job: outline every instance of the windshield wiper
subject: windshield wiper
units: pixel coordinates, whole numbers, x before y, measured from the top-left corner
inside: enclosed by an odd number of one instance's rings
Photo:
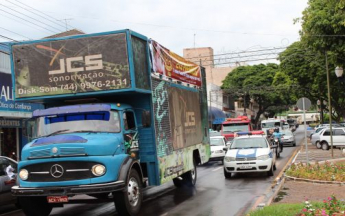
[[[69,129],[65,129],[63,130],[59,130],[45,136],[41,136],[43,137],[47,137],[55,135],[60,133],[63,132],[69,131]]]
[[[77,131],[72,131],[72,133],[101,133],[104,131],[100,131],[86,130],[79,130]]]

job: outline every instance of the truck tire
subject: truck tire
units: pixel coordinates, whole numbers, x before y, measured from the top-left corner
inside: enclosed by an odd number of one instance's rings
[[[48,216],[52,210],[52,206],[47,202],[47,198],[45,197],[18,197],[18,200],[19,204],[26,216]]]
[[[197,169],[195,160],[193,160],[193,166],[192,170],[189,171],[183,174],[179,177],[174,178],[173,180],[174,186],[180,188],[178,187],[186,186],[191,187],[195,186],[197,178]]]
[[[124,191],[118,192],[114,192],[113,195],[116,208],[117,212],[122,216],[133,216],[138,214],[141,207],[142,202],[143,198],[142,189],[142,184],[141,179],[138,173],[135,169],[131,169],[131,170],[128,177]]]

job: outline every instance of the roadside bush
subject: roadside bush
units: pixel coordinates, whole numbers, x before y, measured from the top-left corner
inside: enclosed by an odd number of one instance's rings
[[[305,201],[304,206],[299,215],[297,216],[333,216],[344,215],[345,209],[345,202],[337,200],[337,198],[333,195],[329,197],[328,196],[327,200],[323,200],[323,202],[321,206],[314,208],[312,204],[307,201]]]
[[[345,164],[344,162],[340,162],[332,163],[326,161],[324,164],[314,163],[316,164],[309,164],[297,163],[292,164],[288,170],[286,171],[286,175],[299,178],[302,178],[314,180],[333,181],[337,181],[344,182],[345,180]]]

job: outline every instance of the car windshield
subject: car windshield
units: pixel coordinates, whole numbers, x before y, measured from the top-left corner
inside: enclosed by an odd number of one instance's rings
[[[223,138],[212,138],[211,136],[210,141],[210,145],[213,146],[224,146],[224,143]]]
[[[234,149],[253,148],[267,148],[267,142],[265,138],[263,137],[250,137],[248,138],[242,138],[234,139],[231,145],[230,149]]]
[[[234,123],[232,124],[224,124],[223,127],[223,133],[227,134],[229,133],[233,133],[241,131],[249,131],[249,128],[248,123]]]
[[[75,113],[59,114],[48,116],[44,116],[38,117],[33,126],[33,131],[38,131],[32,135],[34,137],[40,137],[49,136],[61,133],[86,132],[110,132],[117,133],[121,131],[119,113],[116,111],[93,111],[95,112]]]

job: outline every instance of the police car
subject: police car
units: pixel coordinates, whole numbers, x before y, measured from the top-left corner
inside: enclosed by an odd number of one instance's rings
[[[268,176],[273,176],[274,172],[276,169],[276,155],[275,150],[276,146],[271,146],[266,137],[263,132],[252,133],[250,132],[239,132],[230,145],[224,158],[224,174],[225,178],[231,178],[232,173],[259,172],[266,172]]]

